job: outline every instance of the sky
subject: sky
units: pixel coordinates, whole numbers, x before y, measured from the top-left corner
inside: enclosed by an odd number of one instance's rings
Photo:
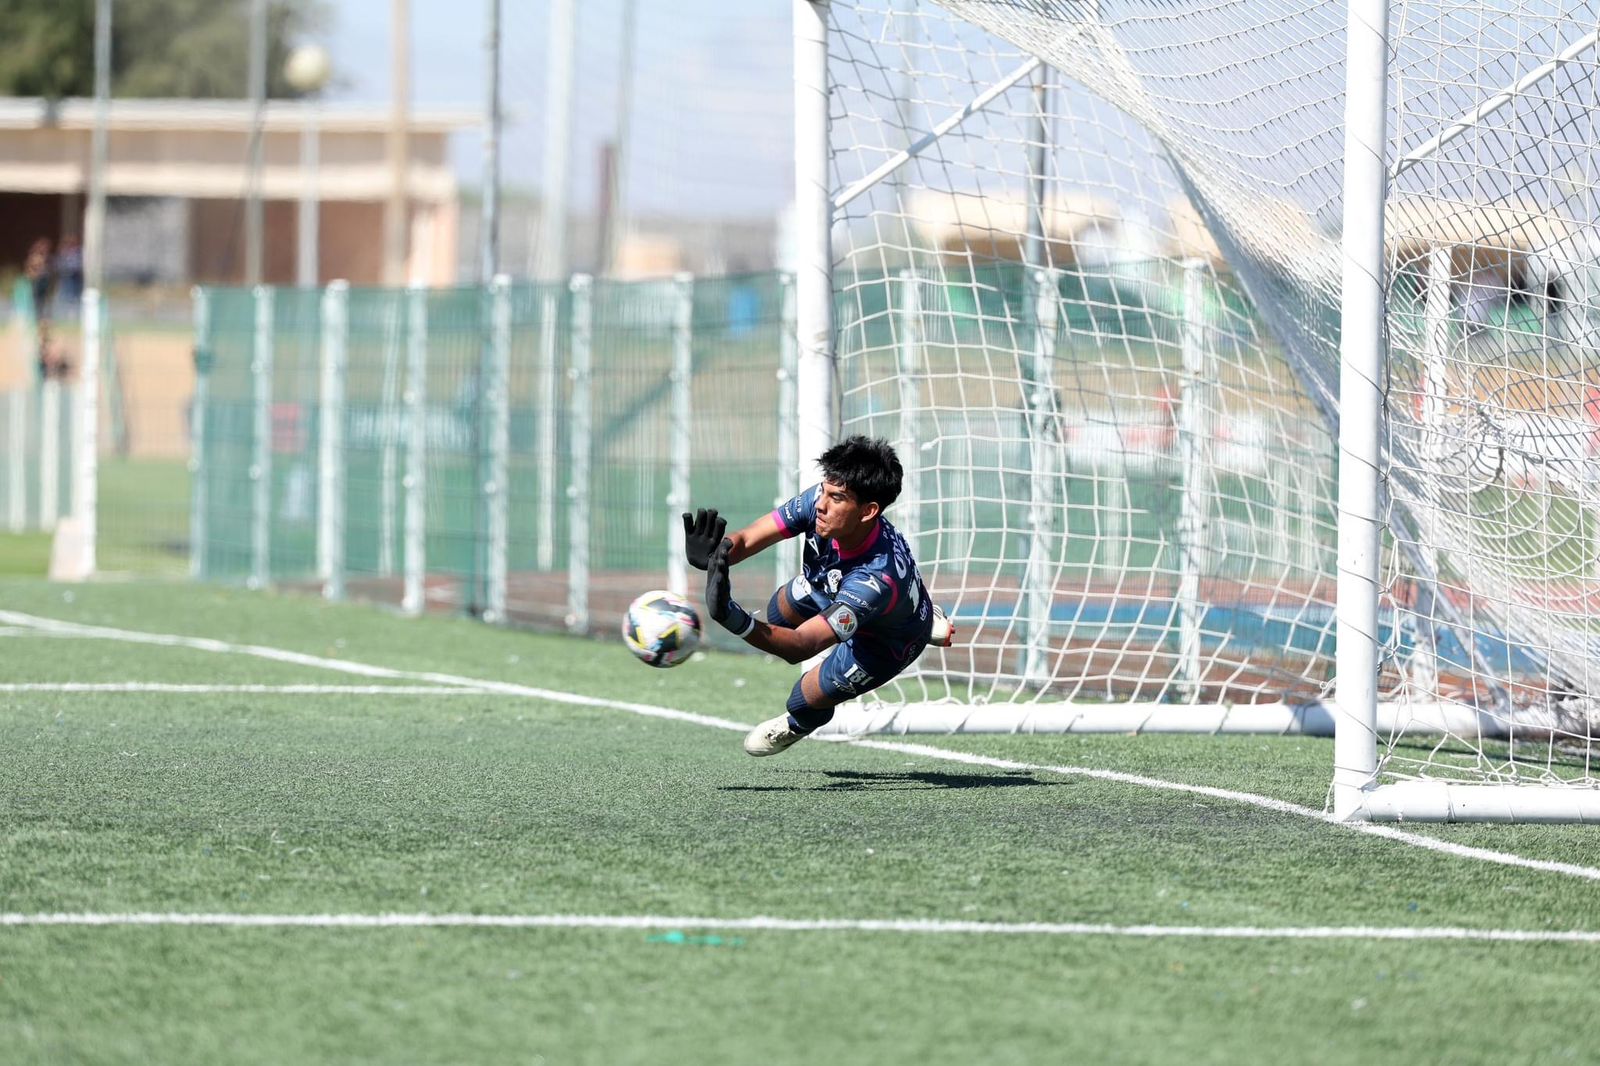
[[[791,45],[789,4],[776,0],[637,0],[626,195],[630,213],[662,211],[757,217],[779,212],[791,197]],[[597,199],[600,146],[614,136],[621,120],[623,0],[579,0],[573,149],[569,173],[575,208],[591,207]],[[411,0],[412,107],[485,108],[487,0]],[[549,0],[502,0],[503,185],[536,191],[541,171]],[[381,104],[390,100],[390,0],[329,0],[331,21],[326,40],[338,82],[328,93],[329,100]],[[457,134],[452,151],[459,179],[468,187],[480,183],[484,143],[479,132]]]

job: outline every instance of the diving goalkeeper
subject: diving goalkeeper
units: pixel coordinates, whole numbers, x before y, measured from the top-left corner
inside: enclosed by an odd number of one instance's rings
[[[755,647],[798,665],[832,647],[827,658],[796,681],[784,713],[760,724],[745,737],[744,748],[752,757],[778,754],[832,719],[836,705],[882,685],[904,671],[929,644],[949,646],[954,628],[932,604],[906,540],[882,515],[902,490],[902,466],[889,443],[855,435],[829,448],[820,458],[822,481],[743,529],[725,538],[726,522],[714,509],[683,514],[688,563],[707,572],[706,601],[711,618]],[[755,555],[777,542],[805,535],[803,573],[773,592],[761,621],[732,599],[728,567]]]

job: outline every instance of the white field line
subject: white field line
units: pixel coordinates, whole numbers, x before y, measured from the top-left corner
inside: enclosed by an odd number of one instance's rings
[[[437,685],[431,686],[388,685],[246,684],[190,684],[147,682],[119,682],[97,683],[67,682],[53,683],[32,682],[28,683],[0,683],[0,693],[52,692],[57,693],[153,693],[176,694],[271,694],[296,695],[484,695],[482,691],[469,688]]]
[[[404,671],[357,662],[320,657],[266,646],[234,644],[214,639],[135,631],[88,625],[0,610],[0,624],[30,626],[61,635],[246,655],[362,676],[467,687],[485,693],[533,698],[563,704],[620,710],[635,714],[739,732],[749,731],[749,724],[659,706],[585,696],[567,692],[435,672]],[[841,737],[835,742],[918,757],[1000,769],[1088,778],[1239,803],[1322,822],[1345,829],[1464,859],[1600,881],[1600,868],[1540,859],[1462,845],[1371,822],[1342,822],[1328,812],[1261,795],[1085,767],[1025,763],[917,744]]]
[[[1086,923],[844,919],[722,918],[637,915],[399,914],[134,913],[0,913],[0,927],[33,926],[147,926],[337,928],[342,929],[442,927],[545,929],[699,930],[797,932],[877,932],[928,935],[932,934],[1289,940],[1396,940],[1563,943],[1600,944],[1600,931],[1488,929],[1453,927],[1277,927],[1122,925]]]
[[[572,705],[628,711],[637,714],[744,732],[750,730],[750,725],[663,707],[585,696],[567,692],[435,672],[405,671],[353,661],[327,658],[267,646],[238,644],[213,639],[154,633],[88,625],[0,610],[0,623],[31,626],[59,635],[206,651],[224,654],[240,654],[302,666],[367,677],[463,687],[478,692],[531,698]]]

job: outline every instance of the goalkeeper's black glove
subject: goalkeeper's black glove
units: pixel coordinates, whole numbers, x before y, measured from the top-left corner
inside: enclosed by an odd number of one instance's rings
[[[746,637],[754,629],[755,621],[751,615],[731,597],[728,555],[732,547],[732,540],[723,539],[709,559],[707,570],[706,597],[707,607],[712,619],[737,636]]]
[[[685,532],[685,549],[688,563],[697,569],[706,570],[711,556],[724,539],[726,520],[719,517],[716,509],[698,509],[694,516],[686,512],[681,515]]]

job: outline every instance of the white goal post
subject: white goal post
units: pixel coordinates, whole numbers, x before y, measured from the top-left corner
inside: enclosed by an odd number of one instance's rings
[[[1332,810],[1345,819],[1600,821],[1600,333],[1600,111],[1594,10],[1574,3],[1487,8],[1465,0],[1285,0],[1179,8],[1109,0],[795,0],[797,394],[802,465],[842,433],[867,432],[897,442],[908,483],[890,517],[911,536],[927,582],[961,637],[828,727],[843,732],[1236,731],[1335,733]]]

